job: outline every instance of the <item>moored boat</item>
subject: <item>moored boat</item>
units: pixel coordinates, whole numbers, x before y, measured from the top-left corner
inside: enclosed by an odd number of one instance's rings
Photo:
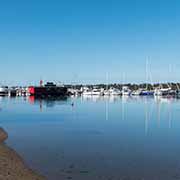
[[[122,94],[123,96],[127,96],[131,95],[131,91],[128,86],[123,86],[122,89]]]
[[[135,96],[139,96],[141,94],[142,90],[140,89],[132,91],[131,95]]]
[[[0,96],[3,96],[8,95],[8,87],[7,86],[3,86],[1,87],[0,88]]]
[[[154,91],[152,90],[142,90],[140,94],[142,96],[153,96],[154,95]]]
[[[109,91],[110,95],[115,96],[121,95],[121,91],[118,89],[114,88],[110,88]]]
[[[14,88],[10,88],[8,91],[8,96],[10,97],[14,96],[13,97],[17,95],[17,90]]]
[[[94,95],[97,96],[95,95],[99,96],[103,95],[103,91],[105,90],[101,89],[94,88],[91,92],[93,96]]]
[[[58,96],[56,97],[61,96],[66,96],[68,94],[67,89],[66,87],[62,86],[55,86],[57,85],[51,82],[48,82],[46,85],[42,86],[30,86],[28,89],[28,93],[31,95],[39,97],[50,97],[53,96],[51,97],[55,96],[54,97]]]
[[[108,90],[104,90],[104,96],[110,96],[110,91]]]
[[[83,87],[85,88],[82,88],[82,95],[87,96],[91,96],[92,94],[92,90],[87,87]]]
[[[154,90],[154,95],[157,96],[164,96],[168,95],[171,89],[169,88],[159,88]]]

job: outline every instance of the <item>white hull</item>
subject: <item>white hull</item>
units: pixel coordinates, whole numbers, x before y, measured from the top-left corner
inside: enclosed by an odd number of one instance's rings
[[[92,95],[96,96],[100,96],[104,94],[103,91],[105,90],[101,89],[93,89],[92,91]]]
[[[92,94],[92,92],[83,92],[82,95],[87,96],[91,96]]]
[[[157,96],[162,96],[170,94],[170,91],[172,90],[168,89],[158,89],[154,91],[154,95]]]
[[[135,96],[139,96],[141,93],[141,91],[140,91],[136,90],[138,91],[133,91],[131,95]]]
[[[131,95],[131,91],[128,86],[123,86],[122,89],[122,96],[130,96]]]
[[[122,96],[130,96],[132,94],[129,92],[122,92]]]
[[[110,96],[110,91],[109,90],[105,90],[104,93],[105,96]]]
[[[122,94],[120,90],[115,88],[111,88],[110,90],[109,88],[109,95],[112,96],[118,96]]]
[[[3,87],[0,87],[0,95],[7,95],[8,93],[8,89]]]
[[[121,95],[121,92],[113,92],[109,94],[112,96],[117,96]]]
[[[160,91],[156,92],[153,94],[156,96],[162,96],[164,94]]]

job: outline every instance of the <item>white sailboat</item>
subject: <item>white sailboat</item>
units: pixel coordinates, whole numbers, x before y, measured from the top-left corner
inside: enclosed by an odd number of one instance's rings
[[[104,95],[106,96],[110,96],[110,92],[107,88],[105,91],[104,89]]]
[[[176,84],[177,89],[176,93],[177,97],[180,97],[180,88],[177,82]]]
[[[170,90],[169,89],[168,95],[173,96],[175,96],[177,92],[173,89],[172,88],[172,84],[167,83],[168,86]]]
[[[118,89],[114,88],[110,88],[109,91],[110,95],[112,96],[116,96],[121,95],[121,91]]]
[[[123,74],[123,82],[122,91],[121,92],[122,96],[130,96],[131,95],[131,91],[128,86],[124,86],[125,78],[125,74]]]
[[[148,79],[150,78],[148,78],[150,74],[149,75],[148,66],[148,58],[146,61],[146,88],[141,90],[141,91],[140,95],[145,96],[149,96],[154,95],[154,91],[152,90],[148,90]]]
[[[167,87],[165,89],[162,84],[158,87],[160,88],[155,89],[155,91],[154,95],[157,96],[166,96],[171,95],[169,96],[173,95],[173,97],[176,93],[169,84],[170,83],[167,83]],[[169,65],[169,73],[171,73],[171,65]]]
[[[164,88],[161,84],[160,87],[155,89],[154,91],[154,95],[157,96],[163,96],[168,95],[170,90],[172,89],[168,87],[169,88]]]
[[[88,87],[84,87],[82,90],[82,95],[87,96],[91,96],[92,94],[92,89],[91,91]]]
[[[131,91],[128,86],[123,86],[122,89],[122,95],[125,96],[130,96],[131,95]]]
[[[106,96],[110,96],[110,92],[108,88],[108,74],[106,74],[106,89],[104,91],[104,95]]]
[[[99,96],[103,95],[104,88],[103,90],[102,88],[100,89],[94,88],[91,92],[92,95]]]
[[[142,90],[141,89],[137,89],[137,90],[132,91],[131,95],[133,96],[137,96],[141,95]]]
[[[6,86],[1,86],[0,89],[0,94],[1,96],[8,95],[8,87]]]

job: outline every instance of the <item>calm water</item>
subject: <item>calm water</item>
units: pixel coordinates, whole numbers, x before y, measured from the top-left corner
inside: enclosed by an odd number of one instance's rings
[[[13,98],[15,99],[3,98],[0,99],[0,122],[2,127],[8,132],[9,136],[7,144],[18,152],[24,159],[30,167],[40,172],[51,180],[75,179],[76,180],[94,180],[98,179],[105,180],[169,180],[180,179],[180,100],[176,99],[162,99],[146,98],[123,98],[119,97],[115,98],[83,98],[71,98],[64,100],[34,101],[34,99],[22,98]],[[75,106],[70,106],[73,101]]]

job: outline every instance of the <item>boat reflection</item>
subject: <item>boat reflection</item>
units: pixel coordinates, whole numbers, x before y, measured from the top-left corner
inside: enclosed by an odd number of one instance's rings
[[[161,120],[161,111],[163,110],[162,107],[166,108],[166,111],[168,119],[168,125],[169,129],[171,128],[172,124],[172,114],[173,108],[172,110],[173,103],[177,102],[178,101],[180,100],[178,98],[170,97],[157,97],[156,96],[155,101],[157,105],[157,114],[158,126],[160,126]]]
[[[28,102],[32,105],[39,105],[40,112],[41,111],[43,111],[43,107],[49,108],[53,108],[54,106],[63,105],[68,105],[72,107],[74,112],[77,112],[76,103],[77,105],[79,100],[82,102],[87,103],[92,102],[96,103],[101,102],[104,113],[104,119],[108,121],[110,117],[111,117],[115,114],[110,114],[113,112],[113,108],[115,107],[119,108],[118,115],[119,115],[121,120],[125,121],[129,119],[130,114],[128,112],[133,109],[134,115],[138,117],[143,116],[144,118],[144,131],[146,135],[148,134],[149,130],[150,130],[149,125],[154,122],[160,127],[161,121],[161,120],[168,119],[168,127],[171,128],[173,119],[172,113],[173,109],[173,103],[174,103],[180,100],[179,99],[168,97],[149,97],[145,96],[141,97],[133,96],[121,96],[123,97],[115,96],[85,96],[69,98],[48,98],[44,99],[36,98],[33,96],[29,96],[28,98]],[[143,113],[139,113],[139,108],[141,108]],[[167,118],[164,117],[166,116]]]
[[[169,130],[172,126],[173,117],[172,119],[173,103],[180,100],[177,99],[172,97],[133,97],[123,96],[125,97],[121,97],[121,110],[118,112],[121,114],[121,118],[124,122],[126,120],[126,116],[128,116],[129,115],[125,113],[128,112],[128,107],[129,109],[128,103],[132,103],[130,102],[136,103],[138,102],[143,104],[144,108],[144,119],[145,121],[144,126],[144,130],[146,136],[148,134],[150,121],[154,119],[155,111],[157,115],[156,117],[157,117],[158,126],[160,127],[161,119],[166,119],[163,117],[161,117],[161,113],[165,113],[167,114],[168,124]],[[105,113],[106,120],[109,120],[109,113],[110,104],[109,106],[110,100],[107,98],[106,100]],[[115,101],[118,99],[114,99]],[[163,109],[161,108],[163,105]]]
[[[88,95],[85,95],[81,96],[82,101],[91,101],[95,102],[102,101],[107,101],[111,103],[113,103],[121,99],[121,97],[119,96],[96,96]]]
[[[177,101],[178,99],[171,96],[167,97],[159,96],[155,96],[154,98],[155,102],[163,104],[161,103],[169,103]]]
[[[61,98],[56,98],[52,97],[46,98],[41,99],[43,98],[37,98],[33,96],[29,96],[28,99],[29,104],[34,105],[39,105],[40,111],[44,110],[43,109],[43,105],[44,106],[48,108],[52,108],[57,105],[62,105],[67,104],[67,99],[68,99],[67,97]]]

